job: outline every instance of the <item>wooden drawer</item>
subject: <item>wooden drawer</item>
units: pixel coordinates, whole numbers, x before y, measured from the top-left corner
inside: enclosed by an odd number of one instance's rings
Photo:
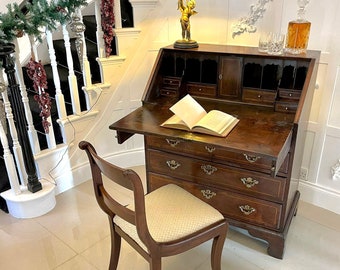
[[[151,136],[145,136],[145,144],[147,149],[151,148],[176,153],[193,157],[198,157],[216,162],[241,168],[245,168],[269,174],[271,174],[276,170],[276,166],[280,166],[280,172],[286,174],[288,171],[288,164],[287,160],[280,164],[276,164],[278,158],[274,157],[270,157],[249,152],[237,152],[230,150],[227,148],[220,147],[213,145],[197,142],[176,138],[156,136],[149,135]]]
[[[275,111],[281,112],[294,113],[296,112],[298,106],[298,102],[281,101],[277,101],[275,105]]]
[[[148,171],[154,172],[167,175],[189,181],[223,189],[236,190],[242,193],[256,196],[265,199],[274,200],[279,202],[283,201],[286,179],[279,177],[270,177],[262,174],[247,170],[238,169],[211,162],[163,152],[152,150],[147,150],[147,167]]]
[[[216,95],[216,86],[212,85],[208,85],[192,84],[187,84],[187,90],[189,94],[194,95],[202,96],[215,97]]]
[[[150,135],[145,137],[145,142],[146,148],[150,148],[168,151],[176,153],[180,153],[191,156],[200,156],[203,158],[211,158],[212,152],[214,152],[216,148],[203,143],[195,142],[178,138],[166,137],[156,136]]]
[[[279,96],[280,98],[284,98],[289,99],[299,100],[299,99],[301,95],[301,91],[294,90],[290,89],[285,89],[279,88],[278,90]]]
[[[162,175],[152,173],[148,173],[149,192],[162,186],[171,183],[177,184],[204,201],[208,203],[220,211],[225,217],[233,219],[255,225],[266,227],[266,228],[278,230],[280,224],[282,205],[275,203],[250,197],[250,196],[241,195],[233,192],[226,191],[222,191],[218,189],[180,180]]]
[[[160,93],[162,96],[177,97],[179,94],[178,89],[164,88],[163,87],[160,91]]]
[[[277,91],[266,90],[262,90],[246,88],[243,88],[242,96],[242,100],[245,102],[260,104],[271,105],[273,105],[275,101],[277,93],[275,92]]]
[[[160,93],[162,96],[175,97],[179,96],[180,79],[175,77],[163,77],[162,84],[162,86],[160,90]]]
[[[179,78],[171,77],[163,77],[163,85],[177,87],[181,86],[180,85],[180,80]]]

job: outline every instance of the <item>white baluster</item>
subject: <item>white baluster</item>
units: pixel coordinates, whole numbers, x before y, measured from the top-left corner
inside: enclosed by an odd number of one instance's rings
[[[0,138],[4,153],[3,156],[9,180],[12,191],[17,195],[21,193],[21,192],[16,172],[16,169],[13,157],[9,148],[7,137],[1,122],[0,120]]]
[[[66,119],[67,115],[66,110],[64,96],[61,90],[60,79],[57,65],[55,53],[51,31],[47,30],[46,33],[46,38],[48,46],[49,56],[50,57],[53,76],[53,79],[55,87],[56,94],[55,96],[58,113],[59,118],[62,119]]]
[[[50,115],[47,119],[47,121],[51,124],[49,128],[49,133],[45,134],[47,142],[48,147],[49,149],[53,149],[56,148],[56,142],[54,134],[54,128],[53,128],[51,116]]]
[[[105,46],[103,37],[103,33],[101,25],[101,19],[100,0],[96,0],[98,1],[95,1],[95,13],[97,29],[96,30],[97,45],[98,51],[98,56],[101,58],[105,57]]]
[[[87,55],[87,48],[85,38],[84,31],[82,31],[81,34],[83,50],[82,51],[82,57],[83,71],[83,75],[84,83],[85,87],[90,87],[92,86],[91,77],[91,73],[90,66]],[[83,23],[82,14],[80,9],[78,9],[78,15],[80,19],[80,22]],[[87,109],[90,109],[90,104],[87,104]]]
[[[28,127],[28,135],[33,154],[38,154],[40,151],[40,147],[37,132],[34,127],[33,120],[29,104],[29,100],[27,94],[26,87],[23,78],[23,74],[22,69],[19,58],[20,50],[17,38],[12,41],[15,45],[15,64],[16,76],[19,83],[22,99],[23,104]]]
[[[69,86],[73,112],[75,114],[80,114],[81,112],[79,97],[77,79],[74,72],[74,68],[72,55],[71,48],[70,39],[68,31],[65,24],[62,27],[64,42],[66,53],[67,63],[69,72],[68,79]]]
[[[10,133],[13,143],[13,147],[12,147],[19,174],[21,184],[25,186],[27,185],[27,175],[25,167],[23,158],[22,149],[18,139],[18,136],[14,121],[14,118],[12,112],[11,105],[8,98],[7,91],[2,91],[1,93],[3,101],[5,108],[6,116],[8,123]],[[8,174],[12,173],[11,157],[8,157],[9,161]],[[1,68],[0,73],[0,83],[4,85],[4,81],[3,72]],[[7,138],[6,137],[6,141],[5,144],[7,142]],[[14,167],[14,171],[15,169],[15,165],[13,165]],[[16,181],[18,180],[17,178]]]
[[[115,28],[117,29],[121,29],[122,27],[121,9],[120,1],[114,1],[114,6],[115,22]]]
[[[82,15],[80,9],[78,9],[74,14],[72,17],[71,30],[75,33],[76,39],[76,45],[79,59],[81,63],[82,68],[83,78],[85,89],[85,91],[90,88],[92,87],[91,74],[90,65],[87,56],[87,51],[84,33],[85,29],[85,25],[83,23]],[[84,92],[86,93],[85,98],[86,96],[86,104],[88,111],[91,107],[91,104],[90,99],[88,95],[88,92]]]
[[[30,45],[31,47],[31,51],[33,55],[32,55],[35,59],[39,59],[37,58],[38,56],[37,47],[35,43],[34,36],[30,35],[32,36],[29,36]]]
[[[48,117],[46,120],[51,124],[49,128],[49,133],[45,134],[46,139],[49,150],[50,149],[56,148],[56,144],[52,122],[51,117]],[[32,36],[29,37],[30,41],[32,50],[34,57],[34,59],[39,59],[38,56],[37,47],[34,41],[34,37]],[[39,93],[40,95],[41,91],[45,91],[39,87]]]

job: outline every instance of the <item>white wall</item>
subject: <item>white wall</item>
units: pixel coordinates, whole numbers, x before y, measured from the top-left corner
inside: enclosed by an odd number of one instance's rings
[[[0,3],[0,11],[2,12],[6,12],[7,10],[6,6],[11,3],[13,4],[14,3],[21,3],[21,1],[17,0],[2,0]]]
[[[300,189],[302,193],[302,199],[328,209],[335,212],[340,213],[340,181],[332,178],[331,168],[337,163],[340,158],[340,109],[339,105],[340,97],[340,83],[339,76],[340,54],[340,34],[334,30],[336,25],[340,25],[340,5],[339,1],[332,0],[324,1],[314,1],[312,0],[309,7],[310,10],[307,15],[312,23],[312,29],[310,41],[310,48],[321,50],[321,59],[319,67],[318,82],[319,87],[315,93],[310,121],[307,143],[302,166],[308,169],[308,176],[307,181],[300,181]]]
[[[329,0],[323,1],[311,0],[306,9],[306,17],[312,24],[308,49],[321,50],[321,56],[317,82],[308,131],[308,139],[306,145],[302,167],[308,171],[307,181],[300,181],[300,190],[302,194],[302,199],[340,214],[340,180],[332,179],[331,168],[340,160],[340,108],[339,104],[340,98],[340,35],[336,28],[340,25],[340,0]],[[246,32],[233,38],[232,32],[234,24],[238,22],[240,18],[248,16],[250,12],[250,6],[258,4],[259,0],[216,0],[204,1],[196,0],[198,14],[191,18],[192,32],[192,38],[201,43],[213,43],[235,45],[257,46],[260,32],[279,32],[286,33],[288,22],[297,17],[297,5],[296,0],[272,0],[265,6],[266,11],[263,15],[255,24],[257,31],[253,33]],[[176,1],[162,0],[153,14],[153,19],[157,21],[158,27],[154,29],[157,33],[155,39],[159,45],[168,45],[180,38],[179,12],[176,8]]]
[[[300,190],[302,194],[302,199],[340,214],[340,180],[333,180],[331,169],[340,159],[340,108],[339,104],[340,98],[340,33],[336,30],[340,23],[340,1],[336,0],[317,1],[311,0],[307,7],[306,17],[312,24],[308,49],[321,50],[321,57],[315,93],[309,125],[308,138],[304,154],[303,167],[307,169],[308,173],[307,181],[300,181]],[[233,27],[241,18],[250,15],[250,6],[260,2],[256,0],[219,0],[201,1],[197,0],[196,9],[199,13],[191,18],[192,30],[192,38],[201,43],[217,43],[235,45],[257,46],[260,33],[272,31],[286,33],[288,22],[297,17],[297,5],[296,0],[277,0],[269,1],[266,6],[266,11],[263,15],[255,24],[258,30],[254,33],[246,32],[233,38],[232,33]],[[174,1],[160,1],[160,6],[165,11],[158,20],[162,27],[156,39],[160,44],[168,44],[180,38],[179,13],[176,9]]]

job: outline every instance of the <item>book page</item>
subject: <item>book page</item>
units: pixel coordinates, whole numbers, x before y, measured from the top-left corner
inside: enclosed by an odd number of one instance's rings
[[[176,115],[174,115],[161,124],[161,126],[185,130],[189,131],[189,127]]]
[[[176,115],[191,129],[203,116],[207,114],[203,107],[194,99],[188,94],[170,108],[171,111]]]
[[[210,130],[214,131],[219,134],[222,134],[225,129],[232,123],[233,123],[236,118],[231,115],[228,114],[220,111],[214,110],[212,110],[198,122],[195,126],[196,127],[203,127]]]

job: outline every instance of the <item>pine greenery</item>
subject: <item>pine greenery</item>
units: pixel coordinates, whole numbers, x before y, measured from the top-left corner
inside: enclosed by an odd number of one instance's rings
[[[32,35],[39,40],[41,40],[42,31],[49,30],[55,30],[59,24],[64,24],[71,20],[72,13],[79,7],[88,5],[86,0],[53,0],[49,2],[46,0],[35,0],[27,2],[26,7],[27,11],[25,15],[17,3],[7,5],[7,13],[0,13],[0,39],[6,42],[10,42],[15,38],[23,34]]]

